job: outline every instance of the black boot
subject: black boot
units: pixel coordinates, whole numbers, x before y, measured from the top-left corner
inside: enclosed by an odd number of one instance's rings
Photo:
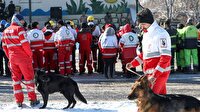
[[[32,107],[36,107],[39,103],[40,105],[40,101],[38,100],[33,100],[35,101],[30,101],[30,106]]]

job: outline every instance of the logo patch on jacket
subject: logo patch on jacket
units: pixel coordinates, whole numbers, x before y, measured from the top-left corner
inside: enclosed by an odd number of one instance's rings
[[[160,47],[163,48],[167,48],[167,42],[166,38],[161,38],[160,41]]]

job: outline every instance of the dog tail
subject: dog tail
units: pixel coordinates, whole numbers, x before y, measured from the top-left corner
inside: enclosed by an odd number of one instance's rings
[[[86,100],[79,90],[77,83],[75,83],[75,94],[78,99],[84,103],[87,104],[87,101]]]

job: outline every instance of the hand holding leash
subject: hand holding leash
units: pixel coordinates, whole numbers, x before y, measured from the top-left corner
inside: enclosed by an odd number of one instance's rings
[[[131,63],[127,63],[126,65],[126,69],[136,75],[140,77],[142,77],[142,75],[138,74],[138,73],[131,70],[132,69],[129,69],[133,67]]]

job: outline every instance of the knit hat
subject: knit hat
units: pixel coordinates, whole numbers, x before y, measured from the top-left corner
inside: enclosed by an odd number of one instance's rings
[[[20,14],[16,14],[15,16],[19,21],[24,20],[23,16]]]
[[[144,9],[137,13],[137,21],[140,23],[147,23],[152,24],[154,21],[153,15],[151,11],[147,8]]]

